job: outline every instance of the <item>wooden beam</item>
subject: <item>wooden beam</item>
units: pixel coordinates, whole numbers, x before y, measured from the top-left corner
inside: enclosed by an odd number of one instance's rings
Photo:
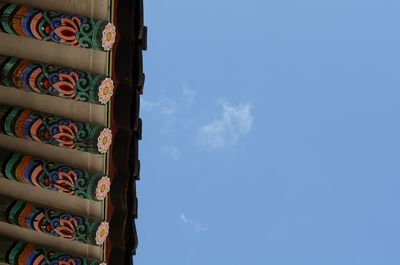
[[[65,165],[35,157],[5,150],[0,149],[0,177],[37,187],[59,192],[75,196],[86,199],[98,201],[103,201],[110,190],[110,178],[102,174],[90,172],[85,170]]]
[[[65,253],[58,252],[41,247],[34,244],[11,238],[0,235],[0,262],[12,265],[24,264],[25,265],[33,265],[64,264],[96,265],[101,265],[100,262],[87,259],[86,257],[78,257]]]
[[[92,74],[88,72],[52,65],[11,56],[4,56],[0,55],[0,85],[12,88],[21,89],[25,91],[69,99],[97,104],[106,104],[110,101],[114,88],[113,81],[108,77],[104,75]]]
[[[92,245],[102,245],[107,238],[109,230],[109,226],[107,222],[102,222],[101,220],[93,218],[70,214],[59,210],[51,209],[38,205],[32,203],[3,196],[0,196],[0,221],[39,232],[69,240],[73,240]]]
[[[7,135],[52,145],[65,148],[100,154],[106,153],[111,145],[112,137],[110,129],[99,126],[77,121],[73,121],[69,119],[50,114],[35,111],[30,109],[26,109],[4,105],[0,105],[0,132]]]
[[[112,47],[115,41],[116,31],[113,24],[106,20],[97,19],[45,10],[36,9],[27,6],[0,2],[0,31],[10,34],[41,40],[59,43],[77,47],[88,48],[103,51],[109,51]]]

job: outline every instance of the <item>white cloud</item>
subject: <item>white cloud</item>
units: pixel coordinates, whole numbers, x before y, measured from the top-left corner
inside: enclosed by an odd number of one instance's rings
[[[183,213],[181,213],[180,216],[180,218],[183,223],[191,225],[197,233],[201,232],[205,232],[208,231],[208,228],[196,221],[189,218]]]
[[[155,101],[150,101],[144,100],[142,97],[141,102],[141,108],[145,111],[158,111],[162,114],[167,116],[171,116],[177,112],[177,108],[176,103],[175,101],[167,97],[161,97],[159,100]]]
[[[181,150],[176,146],[163,146],[161,150],[163,154],[167,155],[167,156],[171,157],[175,160],[179,160],[181,156]]]
[[[222,112],[219,117],[199,129],[197,136],[198,143],[207,148],[214,149],[220,149],[226,147],[235,145],[239,139],[249,133],[252,128],[254,118],[251,113],[252,107],[251,103],[247,103],[234,106],[227,102],[222,102]]]
[[[185,223],[189,223],[189,221],[186,217],[184,213],[181,213],[180,217],[183,222]]]
[[[183,85],[182,91],[181,91],[185,104],[191,106],[194,101],[197,92],[195,91],[197,90],[192,89],[186,85]]]
[[[197,91],[190,88],[190,87],[184,84],[182,88],[180,97],[173,98],[165,96],[161,96],[158,100],[154,100],[150,101],[141,98],[141,106],[142,110],[151,112],[154,111],[158,112],[160,114],[167,116],[172,116],[179,113],[183,106],[191,107],[193,103],[196,96]]]

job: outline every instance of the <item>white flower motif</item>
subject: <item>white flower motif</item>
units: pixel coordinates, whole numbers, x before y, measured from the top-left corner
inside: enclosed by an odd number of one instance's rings
[[[102,245],[106,240],[109,233],[109,224],[106,222],[102,222],[98,228],[96,234],[96,244],[98,245]]]
[[[98,144],[97,142],[98,151],[103,154],[107,152],[112,142],[112,133],[110,129],[109,128],[105,128],[100,134],[98,138]]]
[[[109,177],[105,176],[103,176],[99,181],[96,190],[96,197],[98,201],[103,201],[106,197],[110,190],[111,182]]]
[[[116,34],[116,30],[115,26],[111,23],[108,23],[105,27],[102,34],[102,45],[105,51],[109,51],[112,47],[115,41]]]
[[[110,100],[113,94],[114,88],[113,81],[111,78],[107,78],[103,80],[99,88],[98,93],[99,102],[102,104],[107,104]]]

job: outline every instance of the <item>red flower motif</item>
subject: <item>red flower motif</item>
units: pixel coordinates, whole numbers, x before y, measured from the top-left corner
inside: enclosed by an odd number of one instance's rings
[[[60,191],[67,194],[71,195],[75,194],[74,187],[75,189],[75,184],[77,180],[77,173],[71,170],[68,172],[59,172],[58,175],[59,179],[55,181],[55,187]]]
[[[61,41],[60,42],[62,43],[71,45],[76,46],[80,46],[79,41],[76,37],[76,35],[79,30],[81,25],[81,21],[76,17],[71,18],[73,19],[66,18],[62,18],[61,21],[61,26],[55,29],[54,31],[56,35],[60,37]]]
[[[64,147],[67,148],[72,149],[76,146],[74,142],[75,136],[78,131],[78,129],[76,125],[72,123],[71,122],[68,126],[66,125],[59,125],[59,132],[53,136],[56,141],[58,142],[60,147]]]
[[[75,236],[75,232],[77,227],[77,221],[74,219],[72,218],[68,220],[66,219],[60,219],[60,226],[54,229],[54,232],[59,236],[66,239],[70,240],[74,240]]]
[[[54,89],[58,91],[59,92],[61,97],[74,98],[76,97],[76,92],[75,90],[76,84],[79,78],[78,74],[74,72],[72,72],[68,74],[60,73],[59,76],[59,81],[53,84]]]

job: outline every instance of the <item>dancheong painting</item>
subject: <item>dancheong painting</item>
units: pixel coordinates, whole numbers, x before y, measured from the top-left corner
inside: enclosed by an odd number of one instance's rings
[[[140,163],[137,146],[142,136],[142,122],[140,118],[140,97],[143,92],[144,80],[142,54],[147,48],[147,30],[143,22],[143,0],[10,0],[0,2],[0,264],[45,265],[79,265],[132,264],[138,243],[135,225],[137,214],[136,182],[140,175]]]

